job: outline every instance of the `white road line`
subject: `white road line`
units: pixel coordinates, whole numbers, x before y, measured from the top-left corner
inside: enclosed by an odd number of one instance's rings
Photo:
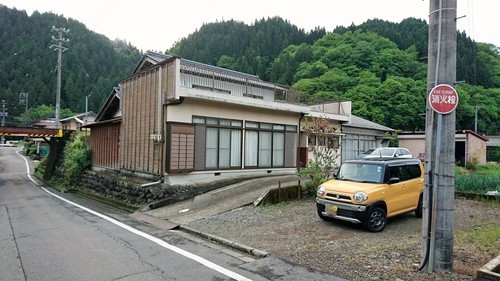
[[[216,264],[201,257],[179,248],[168,243],[158,238],[146,233],[129,226],[123,223],[112,218],[66,199],[58,195],[53,193],[37,183],[31,176],[30,171],[28,160],[22,155],[17,152],[25,161],[27,170],[27,174],[30,180],[38,186],[47,193],[65,202],[81,209],[101,218],[135,234],[147,239],[165,248],[184,256],[197,262],[209,268],[227,276],[236,280],[247,281],[252,281],[250,279],[227,269]]]

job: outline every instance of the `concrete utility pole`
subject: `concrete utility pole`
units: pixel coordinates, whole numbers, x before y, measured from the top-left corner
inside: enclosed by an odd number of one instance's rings
[[[475,105],[475,121],[474,130],[477,134],[478,130],[477,128],[478,118],[478,112],[479,106],[477,105]]]
[[[425,180],[426,186],[424,194],[424,212],[422,229],[424,260],[423,265],[426,265],[428,272],[441,271],[452,271],[453,267],[454,202],[454,184],[455,177],[454,173],[455,155],[455,124],[456,116],[454,111],[444,114],[438,113],[430,107],[429,97],[426,101],[426,145],[425,165],[426,175]],[[432,88],[441,84],[445,84],[454,88],[456,80],[456,39],[457,0],[430,0],[428,55],[427,93],[428,97]]]
[[[22,92],[19,97],[19,104],[21,105],[25,105],[25,118],[24,123],[27,124],[28,122],[28,93]]]
[[[6,110],[5,106],[6,104],[5,100],[2,100],[2,119],[1,126],[5,126],[5,120],[6,114],[5,110]]]
[[[69,29],[61,28],[57,28],[53,26],[51,31],[56,33],[58,37],[52,36],[52,40],[58,44],[56,45],[51,45],[50,48],[53,48],[58,51],[57,72],[57,83],[56,102],[55,119],[56,117],[55,124],[55,128],[58,129],[60,128],[60,106],[61,84],[61,75],[62,57],[62,53],[68,49],[64,47],[63,48],[63,44],[69,42],[69,39],[63,38],[63,35],[69,34]]]

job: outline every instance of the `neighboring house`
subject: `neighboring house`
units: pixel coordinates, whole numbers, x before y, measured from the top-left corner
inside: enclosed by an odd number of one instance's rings
[[[87,130],[81,127],[85,125],[93,123],[96,117],[96,114],[90,111],[90,112],[83,113],[73,116],[65,118],[60,120],[60,123],[61,129],[66,130],[78,131],[83,130]]]
[[[90,142],[92,153],[92,163],[93,167],[97,167],[114,170],[120,170],[119,156],[120,154],[119,148],[120,140],[120,130],[122,118],[121,115],[121,105],[119,88],[115,87],[108,98],[104,106],[95,118],[94,123],[83,126],[92,128]]]
[[[462,130],[456,131],[455,138],[455,162],[463,166],[467,165],[469,163],[486,164],[486,145],[488,138],[470,130]],[[399,146],[408,148],[411,151],[414,158],[418,158],[425,159],[425,132],[404,132],[398,134]]]
[[[336,103],[337,107],[348,106],[348,110],[322,112],[317,108],[300,105],[298,92],[261,80],[256,76],[158,53],[146,52],[132,74],[120,82],[120,86],[115,88],[92,124],[87,126],[91,128],[92,169],[115,170],[147,178],[160,179],[169,184],[187,182],[196,179],[210,180],[225,176],[292,174],[296,172],[299,161],[298,151],[309,146],[309,139],[300,134],[301,122],[305,116],[326,116],[331,124],[338,127],[350,120],[350,103]]]
[[[389,146],[389,141],[394,138],[395,130],[385,126],[375,123],[354,115],[351,115],[350,121],[346,123],[342,124],[341,133],[343,134],[342,143],[342,161],[354,159],[363,152],[369,149]]]
[[[31,126],[36,128],[40,128],[53,129],[56,127],[55,124],[55,114],[50,114],[50,115],[37,119],[32,122],[31,121]]]

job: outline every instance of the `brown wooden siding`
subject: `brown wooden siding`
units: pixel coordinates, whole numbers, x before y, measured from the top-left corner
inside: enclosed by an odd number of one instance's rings
[[[194,151],[195,143],[195,128],[193,125],[181,124],[169,124],[169,172],[185,172],[194,170],[194,166],[195,150]]]
[[[92,165],[94,165],[116,170],[119,169],[119,149],[120,123],[109,123],[104,125],[92,127],[91,135]]]
[[[157,66],[146,70],[133,76],[122,82],[122,130],[121,135],[122,145],[120,148],[120,168],[131,171],[157,175],[163,175],[164,169],[164,128],[160,127],[160,132],[158,132],[158,123],[165,124],[165,116],[163,103],[165,99],[166,90],[170,88],[173,93],[174,88],[172,88],[174,76],[166,70],[170,68],[168,64],[167,65]],[[162,135],[162,141],[158,142],[151,138],[155,135]],[[160,83],[160,72],[161,74],[161,89],[158,88]],[[158,99],[158,91],[162,95]],[[160,114],[160,120],[157,119]]]

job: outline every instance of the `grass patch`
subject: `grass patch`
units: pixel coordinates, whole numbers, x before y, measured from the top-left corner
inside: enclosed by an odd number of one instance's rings
[[[456,236],[459,241],[466,243],[471,242],[479,246],[483,250],[493,252],[497,251],[500,243],[500,226],[490,226],[486,227],[478,227],[471,231],[470,230],[466,231],[457,231]]]
[[[455,187],[457,191],[465,192],[478,193],[485,193],[489,191],[500,191],[500,175],[488,175],[472,174],[467,175],[456,175],[455,182]]]
[[[491,164],[487,165],[474,166],[474,169],[470,169],[468,170],[462,167],[455,167],[455,187],[456,191],[479,194],[483,194],[489,191],[495,191],[500,192],[500,165],[496,164]]]
[[[500,165],[498,164],[491,164],[489,165],[485,165],[477,166],[475,172],[473,173],[484,175],[500,175]]]

